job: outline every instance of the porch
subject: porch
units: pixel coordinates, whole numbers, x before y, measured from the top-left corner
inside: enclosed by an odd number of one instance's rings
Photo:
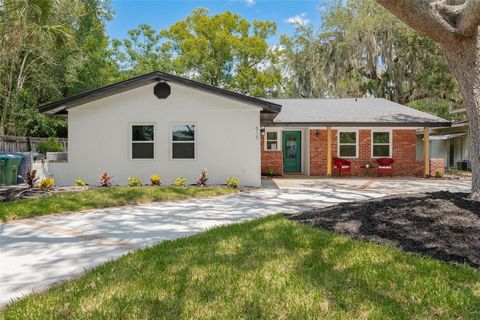
[[[378,176],[377,160],[381,158],[390,158],[394,160],[391,173],[394,176],[414,177],[433,176],[438,171],[444,174],[445,164],[443,159],[430,159],[430,129],[426,127],[422,129],[421,148],[417,146],[417,128],[387,127],[287,127],[274,126],[261,128],[261,164],[262,174],[268,176],[280,176],[294,174],[301,174],[305,176],[328,177],[341,175],[333,159],[337,157],[344,159],[348,162],[348,176],[359,177]]]

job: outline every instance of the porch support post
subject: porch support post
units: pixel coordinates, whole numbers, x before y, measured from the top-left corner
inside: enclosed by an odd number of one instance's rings
[[[425,127],[424,130],[424,139],[423,148],[424,168],[424,176],[429,178],[430,174],[430,138],[429,140],[430,136],[429,128]]]
[[[327,127],[327,176],[330,177],[332,176],[332,131],[331,127]]]

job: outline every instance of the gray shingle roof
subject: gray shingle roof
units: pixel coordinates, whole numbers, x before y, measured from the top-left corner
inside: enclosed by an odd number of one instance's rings
[[[444,119],[438,117],[385,99],[377,98],[366,98],[356,99],[352,98],[350,99],[266,99],[271,102],[282,105],[282,110],[274,120],[275,123],[315,124],[352,125],[378,125],[393,126],[397,125],[402,126],[449,126],[450,122]]]

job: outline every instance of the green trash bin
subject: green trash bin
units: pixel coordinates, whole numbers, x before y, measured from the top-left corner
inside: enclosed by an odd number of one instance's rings
[[[17,155],[6,154],[4,155],[0,155],[0,185],[13,185],[17,184],[18,168],[22,157]]]

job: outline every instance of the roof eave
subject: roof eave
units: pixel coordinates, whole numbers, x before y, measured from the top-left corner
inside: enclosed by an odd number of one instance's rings
[[[283,126],[288,127],[411,127],[436,127],[450,127],[452,123],[450,122],[268,122],[266,121],[261,123],[262,126],[281,127]]]
[[[40,106],[38,111],[48,114],[55,115],[70,108],[117,94],[159,81],[173,82],[195,88],[204,90],[211,93],[228,97],[235,100],[254,105],[261,108],[262,112],[267,113],[280,113],[282,106],[271,102],[225,90],[191,80],[159,72],[153,72],[147,74],[126,80],[100,88],[88,91],[77,95]]]

